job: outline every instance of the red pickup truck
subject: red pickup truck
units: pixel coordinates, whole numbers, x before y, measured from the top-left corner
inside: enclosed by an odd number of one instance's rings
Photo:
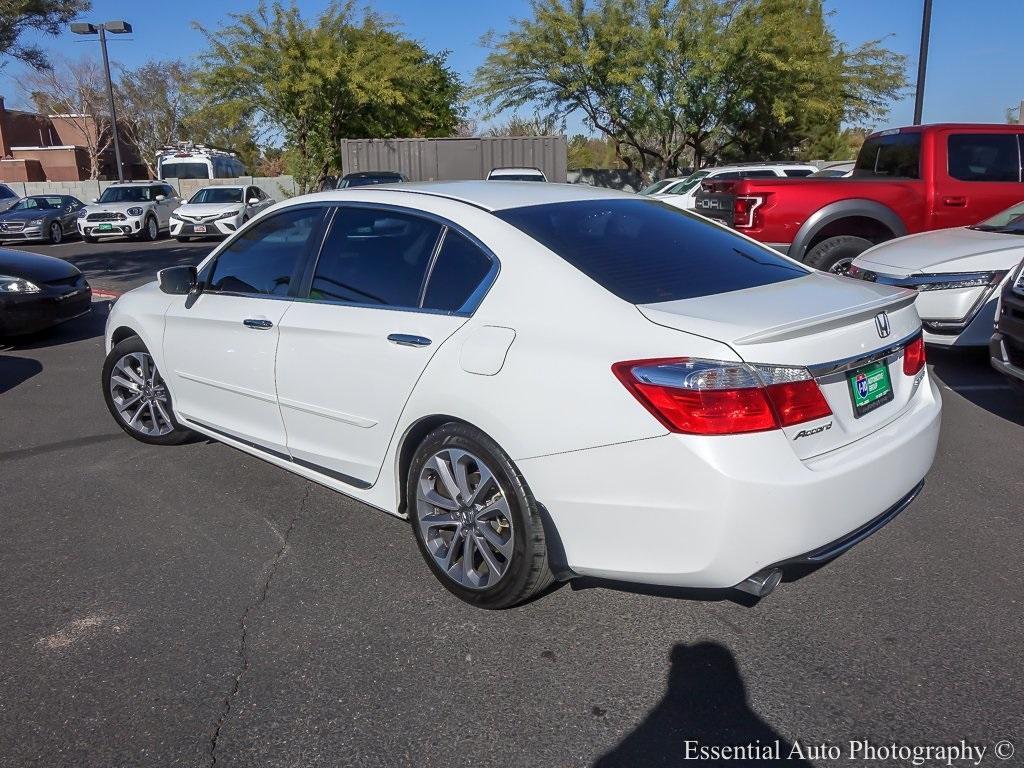
[[[869,136],[860,151],[851,177],[839,178],[748,179],[705,182],[695,201],[697,212],[728,225],[815,268],[843,273],[855,257],[872,245],[901,235],[942,228],[972,225],[1024,199],[1021,162],[1024,155],[1024,125],[938,124],[881,131]]]

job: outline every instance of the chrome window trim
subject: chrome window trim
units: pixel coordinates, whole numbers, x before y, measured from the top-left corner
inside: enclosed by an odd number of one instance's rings
[[[869,270],[862,269],[861,274],[854,277],[867,281],[896,287],[915,288],[921,285],[948,283],[976,279],[980,276],[990,276],[1002,270],[981,270],[973,272],[951,273],[922,273],[903,277],[899,277]]]
[[[903,349],[921,335],[922,331],[918,329],[913,333],[874,351],[824,363],[814,364],[807,367],[813,378],[818,379],[853,370],[892,356],[898,356]]]

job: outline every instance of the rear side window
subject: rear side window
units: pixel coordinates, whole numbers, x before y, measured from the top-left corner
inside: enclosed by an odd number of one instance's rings
[[[778,175],[770,170],[751,170],[749,171],[740,171],[738,175],[741,178],[774,178]]]
[[[310,299],[411,308],[417,308],[428,266],[442,228],[440,224],[427,219],[382,209],[354,207],[339,209],[320,254],[310,292]]]
[[[920,148],[921,136],[920,132],[881,135],[868,138],[859,152],[853,173],[854,177],[891,177],[915,179],[920,178]]]
[[[635,304],[657,303],[724,293],[807,276],[809,271],[764,247],[754,244],[722,227],[655,199],[615,199],[567,202],[497,211],[499,217],[531,236],[619,298]]]
[[[805,177],[811,175],[815,171],[811,169],[785,169],[784,172],[785,176],[790,177]]]
[[[423,304],[424,308],[455,312],[464,306],[467,301],[491,270],[492,261],[481,249],[459,232],[449,229],[445,235],[443,243],[429,276]]]
[[[1020,182],[1020,159],[1016,134],[959,134],[948,136],[948,170],[951,177],[962,181]]]
[[[293,208],[258,223],[241,234],[219,254],[213,265],[206,291],[217,292],[285,296],[308,249],[313,233],[317,231],[326,209],[321,207],[311,208]]]

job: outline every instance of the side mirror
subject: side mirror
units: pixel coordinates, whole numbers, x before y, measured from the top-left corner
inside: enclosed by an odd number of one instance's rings
[[[192,292],[197,286],[197,269],[193,266],[175,266],[162,269],[157,274],[160,290],[166,294],[175,295],[186,295]]]
[[[91,202],[94,204],[98,204],[99,202],[99,198],[94,197]]]
[[[159,194],[154,197],[156,202],[160,202],[166,199],[164,195],[160,194]]]
[[[253,197],[248,199],[247,204],[250,205],[255,205],[259,203],[260,202],[259,198]]]

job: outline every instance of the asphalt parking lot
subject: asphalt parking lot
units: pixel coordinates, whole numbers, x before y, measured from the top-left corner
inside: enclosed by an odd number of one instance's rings
[[[482,612],[456,601],[429,575],[406,524],[213,441],[162,449],[133,441],[119,430],[106,412],[99,386],[105,302],[95,302],[93,315],[0,349],[0,616],[0,766],[163,766],[167,765],[360,766],[683,766],[687,739],[710,745],[780,742],[783,756],[793,744],[937,745],[964,742],[988,747],[984,765],[1022,765],[1024,562],[1023,397],[990,371],[984,355],[930,352],[930,365],[942,384],[945,409],[940,452],[920,499],[881,532],[822,569],[795,575],[759,604],[733,593],[692,593],[587,581],[562,586],[529,604],[505,612]],[[35,247],[83,267],[95,285],[120,291],[143,281],[161,266],[197,261],[212,245],[163,242]],[[802,765],[910,765],[906,762],[809,758]],[[999,761],[991,751],[1001,739],[1016,745],[1015,757]]]

